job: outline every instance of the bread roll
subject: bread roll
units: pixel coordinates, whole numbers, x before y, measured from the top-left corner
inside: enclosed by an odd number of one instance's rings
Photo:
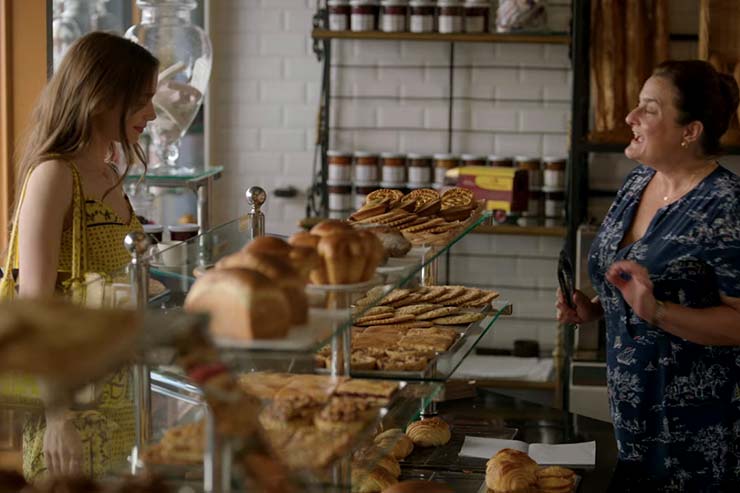
[[[276,237],[270,236],[260,236],[249,242],[244,248],[245,251],[253,253],[259,253],[275,255],[286,257],[290,255],[291,249],[291,245],[286,241]]]
[[[289,255],[289,258],[293,266],[298,272],[301,278],[307,283],[310,279],[310,275],[311,271],[317,268],[321,265],[321,262],[315,247],[301,246],[293,246]]]
[[[419,480],[406,480],[398,483],[382,491],[382,493],[455,493],[453,489],[444,483],[435,481]]]
[[[216,269],[233,268],[245,268],[254,270],[261,273],[276,284],[285,294],[290,303],[291,325],[297,325],[305,324],[308,319],[308,301],[305,291],[305,282],[291,264],[288,258],[264,253],[254,253],[243,250],[232,255],[222,258],[216,265]]]
[[[365,263],[362,275],[360,281],[367,281],[372,279],[378,266],[386,260],[385,249],[384,251],[383,245],[377,236],[369,232],[361,230],[354,233],[362,243],[365,251],[364,256]]]
[[[438,417],[433,417],[412,423],[406,428],[406,433],[415,445],[423,447],[444,445],[450,440],[451,436],[450,430],[448,425],[445,421]]]
[[[189,312],[207,312],[210,316],[209,328],[212,334],[233,339],[244,340],[280,338],[285,336],[291,325],[291,307],[285,293],[261,273],[247,269],[236,268],[208,271],[193,284],[185,300],[184,309]]]
[[[350,232],[354,229],[347,222],[335,219],[329,219],[321,222],[312,227],[310,234],[322,237],[335,234]]]
[[[333,234],[321,237],[317,250],[324,262],[329,284],[351,284],[361,282],[365,273],[367,251],[363,242],[358,236],[350,233]]]
[[[376,236],[380,241],[387,256],[392,257],[401,257],[407,254],[412,247],[411,243],[395,228],[386,226],[375,226],[375,227],[364,229]]]
[[[374,441],[377,446],[383,450],[388,450],[391,455],[397,459],[405,459],[413,450],[413,441],[399,428],[394,428],[385,431],[376,436]]]
[[[318,244],[321,238],[308,232],[296,232],[288,240],[289,244],[295,248],[306,248],[313,249],[316,253],[315,261],[309,273],[309,279],[312,284],[328,284],[328,277],[324,263],[320,256],[318,254]]]
[[[538,464],[525,453],[517,450],[507,448],[501,450],[487,462],[486,475],[485,482],[487,487],[497,493],[507,493],[534,492],[536,487],[537,479],[536,473],[538,469]]]

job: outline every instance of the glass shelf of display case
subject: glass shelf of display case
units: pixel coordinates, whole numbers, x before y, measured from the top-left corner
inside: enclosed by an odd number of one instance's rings
[[[311,306],[308,323],[302,326],[292,328],[285,339],[267,339],[242,342],[218,340],[217,344],[223,351],[233,353],[297,351],[307,353],[313,353],[331,341],[332,337],[348,330],[353,320],[359,318],[376,303],[371,303],[360,309],[350,310],[353,302],[375,286],[381,286],[382,293],[388,293],[397,288],[415,283],[419,277],[429,282],[436,271],[435,262],[455,244],[489,218],[490,212],[482,212],[472,219],[453,237],[443,245],[414,247],[405,257],[389,259],[388,263],[378,267],[376,275],[371,281],[355,285],[317,286],[309,284],[306,288]],[[241,250],[251,239],[251,233],[242,219],[236,219],[186,241],[159,249],[148,258],[150,264],[149,273],[150,277],[164,284],[167,294],[166,301],[160,304],[169,310],[180,311],[190,288],[196,280],[196,276],[206,271],[220,259]],[[327,307],[326,300],[331,298],[336,300],[340,295],[348,298],[343,307]],[[120,271],[114,278],[125,278],[128,274]],[[252,360],[246,355],[247,364]]]

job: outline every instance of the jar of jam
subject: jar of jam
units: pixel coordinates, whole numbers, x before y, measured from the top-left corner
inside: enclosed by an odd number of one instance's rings
[[[380,155],[382,174],[382,181],[386,183],[390,183],[402,185],[406,182],[406,168],[405,155],[403,154],[389,152],[385,152]]]
[[[565,188],[565,179],[566,159],[561,157],[547,156],[543,158],[543,169],[544,167],[543,176],[544,176],[543,180],[544,186],[555,188]]]
[[[542,187],[542,175],[540,159],[527,156],[517,156],[515,159],[516,168],[528,171],[528,181],[530,189],[538,189]]]
[[[328,205],[329,210],[338,211],[349,211],[352,207],[352,186],[351,182],[327,181]]]
[[[544,196],[544,203],[545,225],[548,226],[558,226],[563,224],[565,215],[565,193],[563,188],[543,187],[542,192]]]
[[[530,189],[528,193],[528,206],[526,211],[521,215],[529,217],[537,217],[539,218],[545,216],[544,205],[544,195],[541,189]]]
[[[481,155],[469,154],[463,154],[461,157],[461,166],[486,166],[487,162],[486,160],[486,156]]]
[[[434,154],[433,158],[434,162],[434,183],[443,185],[445,184],[446,172],[450,169],[455,168],[459,166],[459,156],[454,154],[441,153],[439,154]]]
[[[407,166],[408,182],[413,183],[428,184],[432,182],[433,159],[431,155],[412,153],[407,154]]]
[[[459,33],[463,31],[463,24],[464,8],[460,0],[438,0],[439,13],[438,18],[438,31],[441,33]]]
[[[168,230],[170,234],[170,241],[186,241],[198,235],[200,228],[198,224],[188,223],[190,224],[185,224],[169,225]]]
[[[328,28],[332,31],[344,31],[349,30],[350,24],[350,14],[351,10],[349,0],[328,0]]]
[[[375,153],[364,151],[354,151],[354,161],[355,169],[354,180],[358,182],[378,182],[378,177],[379,160],[377,152]]]
[[[328,172],[328,180],[335,181],[349,181],[353,178],[351,177],[352,161],[352,154],[353,153],[335,150],[327,150]]]
[[[513,158],[509,157],[500,156],[498,155],[492,154],[488,156],[488,165],[494,167],[513,167],[514,163]]]
[[[356,183],[355,185],[354,202],[353,206],[354,210],[358,210],[364,206],[367,195],[371,193],[379,188],[377,183]]]
[[[489,28],[490,4],[490,0],[465,0],[464,9],[464,31],[467,33],[481,33],[488,32]]]
[[[351,31],[372,31],[377,30],[378,11],[379,11],[377,0],[351,0],[350,3],[351,10],[350,21]]]
[[[434,32],[435,8],[434,0],[411,0],[410,5],[409,31],[415,33],[421,33]]]
[[[381,31],[386,32],[406,32],[406,22],[408,10],[408,0],[381,0]]]
[[[159,243],[163,241],[163,226],[158,224],[145,224],[142,226],[144,232],[153,240],[152,243]]]

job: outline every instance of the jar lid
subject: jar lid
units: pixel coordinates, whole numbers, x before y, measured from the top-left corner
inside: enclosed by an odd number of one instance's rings
[[[490,0],[465,0],[465,6],[487,7],[491,4]]]
[[[368,182],[356,181],[355,180],[354,185],[356,189],[363,188],[373,188],[373,187],[377,188],[378,186],[378,182]]]
[[[539,159],[535,157],[523,155],[518,155],[520,156],[515,156],[514,159],[516,162],[531,161],[538,161],[539,163]]]
[[[408,182],[405,184],[406,188],[413,189],[431,188],[432,184],[431,182]]]
[[[326,183],[327,186],[351,186],[352,182],[351,181],[331,180],[327,180]]]
[[[562,187],[544,186],[540,190],[544,193],[556,193],[560,192],[564,193],[566,188]]]
[[[330,157],[350,157],[352,156],[352,152],[347,151],[335,150],[328,150],[327,152],[327,156]]]
[[[381,5],[386,6],[403,6],[408,5],[408,0],[381,0]]]
[[[144,224],[142,225],[144,233],[154,233],[163,232],[163,226],[159,224]]]
[[[399,158],[405,158],[406,156],[405,154],[392,152],[383,152],[379,154],[381,158],[388,158],[392,159]]]
[[[350,0],[350,5],[355,6],[359,6],[366,5],[373,6],[378,5],[378,0]]]
[[[382,180],[379,184],[380,188],[397,189],[402,189],[405,187],[405,183],[401,182],[382,182]]]
[[[185,224],[168,225],[169,232],[195,232],[199,231],[200,227],[198,224],[192,223]]]
[[[461,156],[461,160],[466,161],[476,160],[480,160],[484,161],[486,160],[486,156],[482,155],[468,154],[464,154]]]
[[[455,154],[447,153],[438,153],[433,155],[434,160],[459,160],[459,156]]]
[[[513,161],[513,158],[509,156],[497,155],[493,154],[489,154],[486,158],[490,161]]]
[[[367,151],[354,151],[354,157],[356,158],[373,157],[377,157],[379,153]]]
[[[553,156],[545,156],[542,158],[542,162],[545,163],[562,162],[567,161],[567,157]]]
[[[421,7],[432,6],[436,5],[434,0],[411,0],[410,2],[410,6],[415,7]]]
[[[407,155],[407,159],[425,159],[430,160],[433,158],[431,154],[412,153],[408,153]]]
[[[350,4],[349,0],[328,0],[327,6],[341,6],[348,5]]]
[[[458,6],[462,5],[462,0],[438,0],[438,3],[437,1],[439,7]]]

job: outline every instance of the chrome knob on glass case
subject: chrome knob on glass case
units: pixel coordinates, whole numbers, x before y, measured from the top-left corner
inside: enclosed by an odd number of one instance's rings
[[[263,188],[256,186],[252,186],[246,190],[245,196],[249,206],[249,210],[246,218],[247,228],[251,237],[252,238],[265,235],[265,218],[261,208],[267,200],[267,193]]]

